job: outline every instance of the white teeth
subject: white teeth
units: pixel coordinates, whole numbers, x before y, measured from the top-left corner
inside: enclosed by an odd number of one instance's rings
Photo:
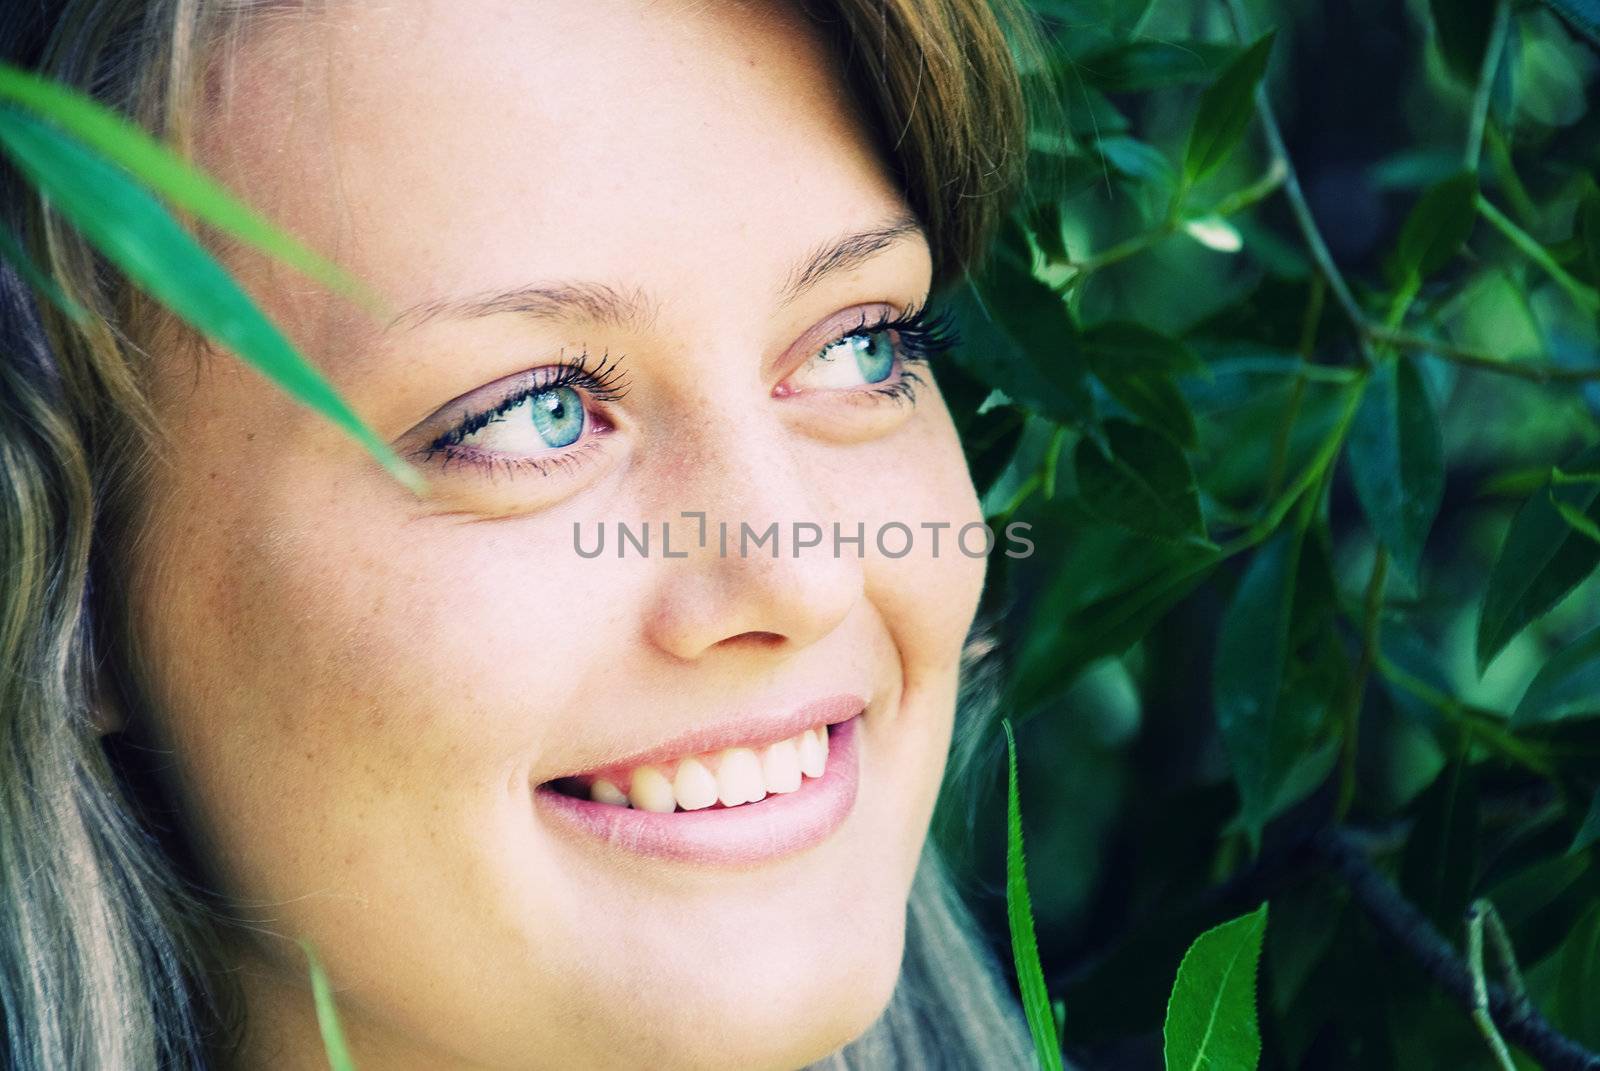
[[[821,777],[825,770],[827,753],[826,730],[822,730],[823,740],[817,738],[817,730],[807,729],[800,737],[798,749],[801,770],[806,775],[812,777]]]
[[[740,747],[726,749],[713,756],[688,757],[673,765],[645,765],[619,777],[594,779],[587,792],[591,801],[659,813],[708,808],[720,801],[727,808],[763,800],[769,794],[784,794],[799,790],[805,777],[816,778],[824,776],[829,749],[827,726],[820,726],[759,749]],[[618,785],[627,784],[626,792]]]
[[[687,758],[679,764],[672,786],[678,805],[687,810],[703,809],[716,803],[718,798],[718,783],[716,777],[696,758]]]
[[[796,791],[801,785],[802,774],[798,749],[794,739],[787,739],[773,744],[764,749],[761,758],[762,771],[767,791],[771,793],[786,793]]]
[[[726,806],[735,806],[749,802],[758,802],[766,796],[767,790],[761,762],[754,751],[746,748],[733,748],[722,751],[718,760],[718,771],[716,777],[718,799]]]
[[[652,766],[643,766],[634,771],[628,796],[635,808],[659,813],[674,812],[677,801],[672,784],[661,771]]]

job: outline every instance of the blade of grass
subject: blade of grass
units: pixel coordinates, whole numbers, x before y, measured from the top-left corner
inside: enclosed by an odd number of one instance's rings
[[[302,939],[300,944],[307,958],[318,1024],[331,1071],[355,1071],[355,1065],[350,1055],[338,1017],[331,984],[324,971],[309,941]]]
[[[375,310],[379,303],[345,272],[282,233],[199,170],[183,162],[137,126],[79,92],[8,65],[0,63],[0,101],[7,101],[55,124],[102,157],[123,167],[146,187],[197,218],[241,240],[331,288]]]
[[[208,338],[231,349],[292,396],[342,427],[393,475],[416,493],[426,492],[422,476],[365,425],[318,370],[306,361],[223,268],[150,193],[138,185],[126,172],[93,154],[56,128],[13,107],[0,105],[0,145],[57,209],[133,281]]]
[[[1030,899],[1026,878],[1014,733],[1009,719],[1003,719],[1002,724],[1007,740],[1008,762],[1007,834],[1007,911],[1013,951],[1025,1013],[1041,1068],[1045,1071],[1062,1071],[1063,1064],[1054,1011],[1050,1002],[1037,947]]]

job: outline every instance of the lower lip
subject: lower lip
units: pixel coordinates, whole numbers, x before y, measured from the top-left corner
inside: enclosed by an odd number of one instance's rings
[[[535,805],[555,824],[599,840],[618,849],[654,857],[703,865],[734,866],[762,863],[797,853],[826,839],[846,820],[855,802],[859,778],[857,736],[859,716],[831,726],[827,764],[823,777],[805,780],[793,793],[770,795],[756,803],[727,808],[658,813],[577,799],[541,784],[534,792]]]

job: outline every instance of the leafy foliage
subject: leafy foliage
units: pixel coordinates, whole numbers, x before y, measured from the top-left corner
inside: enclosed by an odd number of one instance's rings
[[[1521,1061],[1550,1039],[1593,1046],[1600,869],[1600,213],[1600,129],[1587,109],[1600,71],[1593,4],[1557,1],[1323,5],[1197,0],[1112,12],[1095,0],[1036,0],[1068,129],[1039,136],[1054,150],[973,287],[1006,330],[1002,348],[978,324],[954,367],[940,369],[990,523],[1029,523],[1038,554],[990,564],[1005,700],[1030,792],[1032,903],[1049,992],[1065,1001],[1067,1057],[1089,1068],[1149,1067],[1159,1042],[1171,1066],[1193,1066],[1204,997],[1242,1047],[1213,1065],[1285,1068],[1488,1066],[1493,1054],[1458,994],[1431,973],[1423,927],[1439,935],[1465,980],[1463,911],[1486,897],[1504,919],[1542,1026],[1504,1037]],[[1193,980],[1202,946],[1257,916],[1208,929],[1271,899],[1275,924],[1263,938],[1261,997]],[[994,881],[995,853],[947,836],[979,881]],[[1330,841],[1360,845],[1360,881]],[[1174,1057],[1174,1016],[1183,1009],[1187,1046]],[[1163,1022],[1172,970],[1188,954]]]

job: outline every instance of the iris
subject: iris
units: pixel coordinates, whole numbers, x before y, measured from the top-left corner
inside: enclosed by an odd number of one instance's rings
[[[585,411],[581,398],[575,390],[565,385],[534,394],[529,400],[531,419],[536,430],[547,446],[557,448],[570,445],[580,437],[585,423]]]

